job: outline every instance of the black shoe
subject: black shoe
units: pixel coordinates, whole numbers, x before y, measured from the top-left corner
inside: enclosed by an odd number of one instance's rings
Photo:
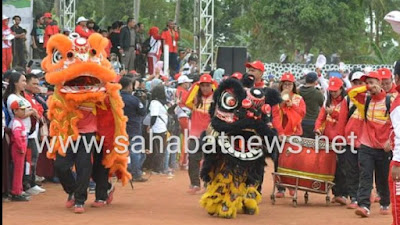
[[[28,201],[30,200],[29,197],[22,195],[12,195],[11,200],[14,201]]]
[[[132,181],[135,182],[144,182],[148,181],[148,179],[141,177],[139,178],[133,178]]]

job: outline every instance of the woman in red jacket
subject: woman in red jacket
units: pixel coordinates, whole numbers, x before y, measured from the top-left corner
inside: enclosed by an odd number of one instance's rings
[[[273,127],[277,130],[280,140],[283,140],[283,136],[294,136],[292,135],[301,136],[303,133],[301,122],[304,117],[306,112],[306,108],[305,103],[303,99],[297,92],[295,81],[295,77],[289,72],[282,74],[281,80],[279,85],[279,89],[282,94],[283,102],[276,107],[272,107],[273,121],[272,120]],[[276,196],[278,198],[284,198],[285,188],[279,187]],[[291,195],[295,194],[291,190]]]
[[[193,137],[193,136],[199,139],[203,131],[205,131],[209,125],[211,120],[209,113],[209,109],[213,99],[213,91],[216,87],[212,78],[209,74],[203,74],[200,79],[190,90],[185,101],[184,101],[187,107],[192,110],[191,125],[189,131],[189,135]],[[190,152],[188,152],[189,158],[189,175],[191,184],[188,193],[195,194],[201,191],[200,184],[200,163],[203,155],[200,146],[199,140],[189,139],[189,146]],[[197,146],[197,151],[194,150]],[[196,140],[198,145],[196,146]]]
[[[329,81],[328,98],[325,104],[321,109],[316,122],[315,127],[315,131],[316,135],[323,135],[327,137],[330,142],[338,136],[342,136],[339,125],[339,117],[341,109],[341,105],[343,100],[346,93],[343,87],[343,81],[336,77],[332,77]],[[345,181],[344,164],[345,160],[344,158],[344,154],[338,154],[338,158],[335,176],[335,185],[332,190],[335,197],[331,200],[334,204],[336,202],[342,205],[346,205],[346,200],[348,195]]]

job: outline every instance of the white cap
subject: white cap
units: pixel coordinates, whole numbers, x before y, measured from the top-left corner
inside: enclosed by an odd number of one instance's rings
[[[9,18],[9,17],[5,15],[2,15],[2,20],[10,19]]]
[[[392,27],[395,32],[400,34],[400,11],[393,11],[389,13],[383,18],[390,23]]]
[[[363,72],[359,71],[358,71],[354,73],[353,74],[351,80],[351,81],[361,79],[361,77],[365,75]]]
[[[180,75],[182,76],[179,76],[178,80],[178,84],[187,83],[192,83],[193,81],[194,80],[190,79],[185,75]]]
[[[322,54],[320,54],[317,59],[316,64],[316,68],[322,69],[325,65],[327,61],[325,56]]]
[[[78,18],[76,24],[79,24],[81,22],[86,22],[89,20],[82,16]]]

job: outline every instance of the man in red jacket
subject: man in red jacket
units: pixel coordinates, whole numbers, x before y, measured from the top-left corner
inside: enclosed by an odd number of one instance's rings
[[[48,12],[47,11],[44,15],[44,20],[46,28],[45,27],[44,38],[44,42],[43,47],[46,48],[47,43],[51,36],[60,32],[59,28],[56,21],[52,20],[52,14]]]
[[[381,84],[382,78],[378,72],[372,71],[360,79],[366,82],[366,86],[357,87],[349,91],[349,96],[358,109],[364,120],[363,125],[363,130],[361,136],[361,146],[359,151],[360,181],[358,192],[358,207],[354,213],[362,217],[368,217],[370,214],[370,198],[373,182],[373,174],[375,170],[377,181],[376,179],[377,188],[381,197],[380,204],[380,214],[384,215],[388,215],[390,202],[388,180],[390,157],[390,153],[384,151],[385,145],[388,141],[392,125],[388,114],[386,93],[382,88]],[[367,90],[370,97],[366,94]]]
[[[164,30],[161,35],[161,39],[164,41],[163,45],[168,45],[169,49],[169,66],[170,74],[171,76],[175,75],[178,71],[178,57],[177,53],[178,49],[178,43],[180,36],[180,31],[179,27],[177,27],[174,21],[170,20],[169,20],[167,24],[167,26]]]

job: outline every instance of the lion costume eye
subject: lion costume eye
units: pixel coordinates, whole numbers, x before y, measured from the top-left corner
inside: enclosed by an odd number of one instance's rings
[[[62,58],[62,54],[56,49],[54,49],[53,52],[52,62],[53,64],[57,64]]]
[[[226,92],[222,95],[221,102],[222,107],[228,110],[231,110],[237,107],[238,106],[238,102],[236,98],[230,93],[228,92]]]

